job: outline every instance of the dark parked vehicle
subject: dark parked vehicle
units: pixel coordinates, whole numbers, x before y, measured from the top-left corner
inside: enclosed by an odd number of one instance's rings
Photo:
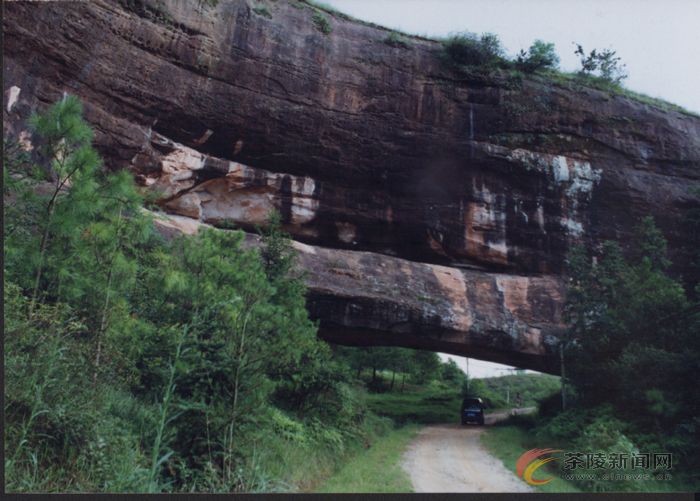
[[[478,398],[465,398],[462,403],[461,408],[461,424],[464,425],[468,422],[475,422],[480,425],[484,425],[484,407],[482,399]]]

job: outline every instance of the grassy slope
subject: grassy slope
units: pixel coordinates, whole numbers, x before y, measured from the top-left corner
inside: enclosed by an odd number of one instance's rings
[[[526,432],[514,426],[503,426],[492,428],[481,436],[481,442],[491,454],[500,459],[508,470],[515,471],[517,461],[522,454],[533,448],[527,446],[528,440],[530,438]],[[538,491],[543,492],[582,492],[571,483],[555,476],[554,480],[542,485],[533,487]],[[536,479],[545,480],[554,474],[548,470],[544,473],[545,465],[532,476]],[[545,448],[544,445],[539,448]]]
[[[432,424],[458,422],[460,418],[459,410],[462,401],[461,390],[457,388],[440,387],[435,385],[420,386],[406,385],[402,394],[401,384],[397,383],[392,391],[387,391],[383,393],[370,393],[367,397],[367,403],[370,409],[376,414],[389,417],[399,424],[412,423]],[[511,403],[507,404],[499,399],[493,399],[494,405],[489,406],[487,401],[486,412],[491,413],[513,408],[516,394],[520,390],[524,395],[534,393],[537,386],[543,392],[556,391],[558,381],[552,387],[551,382],[557,379],[553,376],[534,374],[506,376],[501,378],[492,378],[496,383],[504,387],[508,383],[511,388]],[[490,387],[490,379],[483,379],[489,390],[488,395],[479,396],[493,396],[496,391],[505,399],[505,388]],[[536,405],[535,401],[530,398],[525,398],[522,403],[523,407]],[[389,389],[390,375],[377,375],[384,378],[384,386]],[[536,385],[545,378],[549,384]],[[396,376],[400,382],[402,376]]]
[[[508,425],[492,427],[488,433],[482,435],[481,442],[490,453],[501,460],[508,469],[515,471],[515,465],[522,454],[534,448],[560,448],[567,452],[578,450],[573,444],[560,441],[554,445],[554,440],[546,440],[546,443],[539,443],[535,438],[536,429],[526,431],[516,425]],[[698,483],[689,482],[687,476],[674,472],[672,480],[665,481],[629,481],[625,483],[617,483],[608,485],[608,491],[613,492],[691,492],[697,490]],[[546,479],[554,475],[555,479],[546,484],[534,488],[542,492],[586,492],[591,488],[578,481],[565,481],[555,467],[562,466],[555,461],[540,468],[533,478]],[[576,474],[602,474],[601,470],[579,470]],[[597,482],[606,483],[603,479]],[[558,452],[557,457],[564,454]]]
[[[383,436],[368,448],[360,453],[346,464],[334,475],[316,489],[315,493],[398,493],[413,492],[412,484],[408,475],[402,468],[400,464],[403,452],[410,441],[414,438],[421,427],[417,425],[409,425],[397,430],[394,430]]]
[[[427,424],[453,422],[459,421],[459,410],[462,398],[455,394],[449,395],[437,395],[431,396],[427,390],[411,391],[407,390],[403,393],[393,393],[371,394],[367,396],[367,404],[372,411],[379,415],[390,417],[399,424],[410,423],[420,423]]]

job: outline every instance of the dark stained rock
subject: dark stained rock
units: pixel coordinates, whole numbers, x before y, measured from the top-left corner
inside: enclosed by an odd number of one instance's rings
[[[528,282],[526,300],[516,302],[515,311],[550,312],[545,324],[557,326],[561,295],[534,283],[560,283],[572,245],[584,242],[597,249],[607,238],[629,245],[637,221],[651,213],[667,239],[676,274],[684,268],[683,244],[689,240],[680,223],[685,211],[695,203],[686,188],[700,184],[700,117],[586,87],[569,81],[521,79],[504,73],[469,77],[452,72],[439,62],[440,43],[411,37],[409,49],[381,43],[388,31],[327,14],[334,30],[326,36],[311,22],[312,6],[284,0],[271,3],[272,20],[254,13],[252,0],[222,0],[216,7],[194,0],[98,0],[89,2],[7,2],[4,6],[4,131],[33,144],[23,122],[31,111],[43,108],[66,92],[79,95],[107,167],[133,169],[140,182],[162,192],[161,206],[169,211],[216,225],[228,220],[247,229],[262,221],[268,208],[280,210],[287,230],[299,241],[319,247],[361,251],[404,259],[408,266],[444,265],[464,269],[469,293],[485,280],[492,295],[499,291],[498,276],[521,277]],[[312,286],[308,306],[321,317],[324,336],[349,343],[371,343],[409,339],[417,346],[448,351],[450,344],[483,339],[484,359],[501,360],[497,347],[527,336],[531,325],[488,319],[489,308],[468,327],[449,326],[437,304],[432,318],[410,305],[396,309],[386,295],[349,299],[330,285],[324,293]],[[372,312],[367,323],[345,319],[343,311],[357,307]],[[409,315],[411,327],[399,333],[402,315]],[[331,284],[340,275],[318,271]]]

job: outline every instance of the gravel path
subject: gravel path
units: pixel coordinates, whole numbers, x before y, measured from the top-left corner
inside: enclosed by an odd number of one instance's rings
[[[480,444],[480,435],[496,421],[505,418],[509,412],[503,412],[485,415],[485,426],[470,425],[462,426],[457,423],[426,426],[408,447],[402,466],[409,474],[416,492],[534,492],[528,484],[518,477],[515,472],[507,470],[500,460],[490,455]],[[534,408],[518,409],[518,413],[531,412]]]

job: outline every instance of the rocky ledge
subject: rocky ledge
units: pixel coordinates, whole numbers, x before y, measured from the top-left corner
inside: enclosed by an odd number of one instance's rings
[[[487,360],[558,375],[557,338],[566,328],[561,322],[561,308],[564,292],[562,281],[552,277],[528,277],[489,273],[410,261],[376,253],[325,248],[292,242],[299,255],[299,266],[307,272],[307,307],[311,316],[319,321],[319,335],[327,341],[348,345],[387,345],[430,350]],[[191,218],[171,216],[156,220],[157,229],[167,238],[183,233],[192,234],[202,226]],[[258,237],[247,233],[244,246],[259,246]]]
[[[581,242],[596,250],[608,238],[628,246],[639,219],[653,213],[667,240],[676,275],[684,269],[688,236],[680,220],[697,201],[687,193],[688,186],[700,184],[700,118],[680,110],[585,87],[567,78],[525,78],[505,72],[459,74],[441,64],[439,42],[407,36],[401,46],[387,43],[389,31],[359,23],[296,0],[281,0],[268,4],[269,15],[261,15],[254,0],[195,1],[191,0],[96,0],[89,2],[7,2],[4,6],[4,131],[36,147],[24,123],[30,111],[42,109],[65,93],[78,94],[96,134],[96,143],[109,169],[132,169],[140,183],[160,192],[160,206],[169,212],[191,218],[191,225],[228,223],[250,230],[272,207],[283,213],[284,229],[314,252],[304,253],[303,264],[313,271],[308,304],[326,338],[349,344],[402,344],[445,351],[554,372],[551,345],[558,328],[567,258],[572,247]],[[313,21],[324,15],[331,30],[323,33]],[[533,352],[550,361],[535,362],[517,355]],[[335,258],[349,266],[328,266]]]

